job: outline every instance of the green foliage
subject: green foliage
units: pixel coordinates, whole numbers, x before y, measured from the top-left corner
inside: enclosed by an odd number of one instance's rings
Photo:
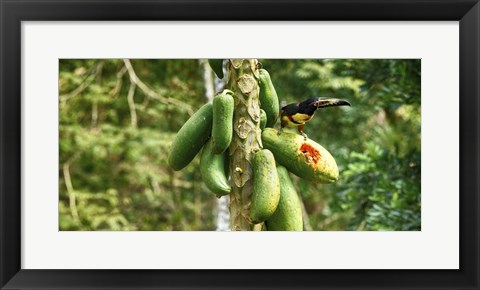
[[[313,97],[333,97],[347,99],[353,106],[320,109],[312,120],[306,124],[305,131],[311,139],[315,140],[327,148],[336,159],[340,172],[340,179],[334,185],[318,185],[295,179],[297,187],[302,196],[313,229],[322,230],[420,230],[421,211],[420,206],[420,127],[421,123],[420,112],[420,60],[354,60],[263,60],[262,64],[269,70],[280,99],[285,104],[301,101]]]
[[[176,132],[189,116],[185,108],[162,102],[148,95],[137,87],[133,98],[137,117],[136,126],[132,126],[132,117],[127,98],[130,85],[129,74],[124,68],[124,62],[120,60],[61,60],[60,65],[60,202],[60,230],[195,230],[214,229],[214,211],[215,201],[201,183],[199,175],[193,166],[180,173],[175,173],[167,166],[166,155]],[[138,76],[154,92],[164,98],[175,98],[194,108],[198,108],[205,102],[201,74],[196,60],[161,61],[157,60],[136,60],[131,62]],[[71,176],[72,190],[67,189],[66,174]],[[88,84],[79,93],[82,84]],[[78,218],[72,213],[78,211]],[[69,165],[66,173],[64,165]]]
[[[353,211],[354,217],[350,222],[348,228],[354,230],[358,228],[368,230],[417,230],[421,227],[419,218],[420,208],[420,165],[416,163],[420,159],[419,152],[412,152],[401,159],[387,150],[381,148],[373,142],[367,142],[365,150],[360,153],[352,151],[349,155],[349,164],[342,174],[344,181],[339,187],[340,191],[336,192],[331,206],[336,211]]]
[[[198,172],[199,158],[178,173],[167,166],[167,152],[176,133],[194,111],[207,102],[204,88],[203,69],[197,60],[131,60],[132,68],[147,90],[137,83],[134,87],[124,60],[60,60],[59,85],[60,171],[59,216],[61,230],[215,230],[216,199],[204,185]],[[324,146],[336,159],[340,172],[340,181],[330,185],[313,184],[292,176],[292,181],[302,198],[312,230],[420,230],[421,124],[420,111],[420,60],[280,60],[266,59],[260,61],[268,71],[282,105],[317,96],[347,99],[353,106],[320,109],[312,120],[306,124],[305,130],[309,137]]]

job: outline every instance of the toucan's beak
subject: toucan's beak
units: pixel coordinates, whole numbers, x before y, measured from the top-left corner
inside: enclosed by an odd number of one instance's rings
[[[320,98],[312,104],[319,108],[327,107],[332,106],[351,106],[349,102],[345,100],[341,99],[333,98]]]

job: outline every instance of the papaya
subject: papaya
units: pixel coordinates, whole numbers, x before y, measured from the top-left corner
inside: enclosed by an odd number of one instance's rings
[[[260,109],[260,127],[262,131],[266,126],[267,122],[267,117],[265,111],[262,109]]]
[[[304,179],[312,182],[327,183],[335,182],[338,178],[339,174],[337,165],[332,155],[321,145],[310,139],[305,140],[303,136],[295,133],[285,132],[278,134],[277,129],[265,128],[262,133],[262,142],[265,149],[271,150],[277,162],[285,167],[294,174]]]
[[[254,154],[252,163],[253,171],[253,185],[250,209],[250,219],[251,223],[256,224],[260,223],[268,219],[276,210],[280,197],[280,182],[276,168],[274,156],[271,151],[264,149]]]
[[[276,124],[279,113],[279,102],[277,94],[270,77],[269,73],[264,69],[259,69],[259,83],[260,91],[259,93],[260,107],[265,111],[267,119],[267,123],[266,127],[272,127]]]
[[[281,166],[277,166],[277,170],[281,186],[280,191],[280,199],[276,210],[274,213],[265,223],[267,231],[303,231],[303,222],[301,204],[299,197],[285,167]]]
[[[213,113],[212,104],[208,103],[203,106],[193,115],[187,121],[181,128],[176,135],[170,149],[167,161],[170,167],[176,171],[181,170],[191,162],[206,142],[210,136],[212,128]]]
[[[233,124],[234,102],[232,95],[225,90],[224,92],[215,96],[213,100],[213,114],[212,137],[212,142],[213,144],[212,149],[215,154],[220,154],[224,152],[229,146],[231,142],[233,133]]]
[[[208,59],[209,64],[212,69],[219,79],[223,79],[224,75],[223,70],[223,59]]]
[[[225,162],[227,153],[221,154],[214,154],[212,151],[212,140],[210,139],[204,146],[202,150],[200,161],[200,172],[203,180],[208,189],[219,197],[225,195],[229,194],[231,191],[231,186],[229,185],[227,175],[226,177]]]

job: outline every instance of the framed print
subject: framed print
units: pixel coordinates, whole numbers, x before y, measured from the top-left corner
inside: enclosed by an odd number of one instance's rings
[[[257,289],[269,288],[368,289],[479,289],[478,193],[479,1],[264,1],[260,2],[168,1],[10,1],[2,0],[0,129],[1,213],[0,289],[224,288]]]

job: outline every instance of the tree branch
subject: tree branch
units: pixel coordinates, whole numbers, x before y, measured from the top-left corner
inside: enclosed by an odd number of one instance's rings
[[[72,159],[72,157],[70,160],[63,164],[63,173],[65,181],[65,183],[69,197],[69,205],[73,219],[77,222],[80,223],[79,217],[76,205],[76,194],[72,184],[69,167],[70,169],[70,163]]]
[[[114,88],[109,92],[111,95],[115,97],[119,93],[122,86],[123,81],[122,80],[124,75],[127,71],[127,69],[125,65],[123,65],[121,69],[118,71],[116,75],[117,81]]]
[[[89,78],[94,75],[96,76],[98,70],[101,66],[102,62],[98,62],[86,72],[87,75],[82,81],[79,85],[79,86],[69,93],[62,95],[59,97],[62,103],[67,101],[67,100],[76,96],[85,90],[96,78]]]
[[[131,125],[135,130],[137,127],[137,117],[135,105],[134,100],[134,95],[136,87],[136,84],[132,82],[130,86],[129,91],[127,97],[129,107],[130,111],[131,119]]]
[[[171,104],[176,106],[188,112],[189,115],[193,115],[194,111],[192,107],[184,102],[180,101],[176,99],[162,96],[155,92],[139,79],[134,70],[129,59],[123,59],[124,62],[130,77],[130,81],[135,84],[149,97],[157,100],[163,103],[167,104]]]

